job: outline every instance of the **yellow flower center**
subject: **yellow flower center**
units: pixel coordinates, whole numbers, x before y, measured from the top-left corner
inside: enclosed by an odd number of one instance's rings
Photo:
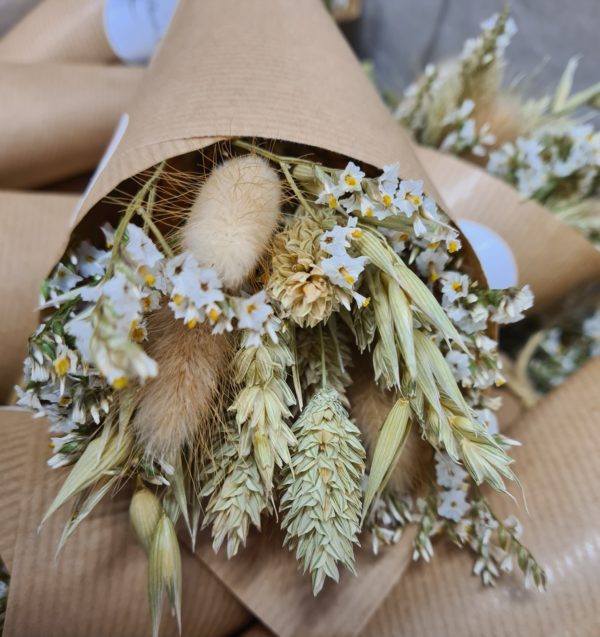
[[[329,207],[332,208],[336,208],[338,204],[337,198],[333,195],[329,195],[328,202]]]
[[[371,297],[367,297],[363,300],[362,305],[363,309],[364,308],[368,307],[371,301]]]
[[[432,266],[434,265],[430,265],[430,281],[433,283],[438,280],[439,276],[434,267]]]
[[[452,254],[458,250],[458,243],[455,241],[450,241],[449,245],[448,246],[448,252]]]
[[[370,207],[368,207],[365,211],[364,215],[367,217],[372,217],[373,215],[373,209]]]
[[[177,293],[171,298],[173,298],[173,302],[174,302],[176,306],[180,306],[182,303],[184,299],[182,295]]]
[[[440,244],[440,242],[438,241],[436,242],[432,242],[427,245],[428,249],[435,250]]]
[[[257,307],[255,304],[251,303],[246,306],[246,312],[250,314],[250,313],[254,312],[257,308]]]
[[[343,277],[346,282],[351,285],[355,282],[355,278],[349,273],[345,267],[341,267],[339,270],[340,273]]]
[[[421,205],[421,198],[417,195],[410,195],[407,197],[410,202],[411,202],[417,207]]]
[[[198,320],[195,318],[190,318],[186,323],[186,325],[190,330],[196,327],[198,323]]]
[[[70,366],[70,360],[66,357],[62,357],[56,360],[55,360],[53,364],[55,372],[60,376],[64,376],[68,371]]]
[[[208,312],[208,316],[210,320],[210,321],[215,322],[217,321],[220,315],[219,309],[215,308],[211,308]]]
[[[131,324],[130,329],[130,335],[131,339],[135,342],[140,343],[144,340],[145,336],[145,331],[143,327],[139,323],[139,319],[134,319]]]
[[[352,175],[351,174],[347,174],[344,179],[345,183],[350,187],[355,187],[358,183],[356,178]]]
[[[112,385],[112,387],[116,390],[120,390],[125,388],[128,384],[128,380],[125,376],[120,376],[113,380]]]
[[[398,236],[399,241],[407,241],[409,238],[408,234],[405,233],[403,233]]]
[[[359,238],[363,235],[362,230],[358,229],[355,229],[352,233],[352,237],[355,238]]]
[[[389,207],[391,204],[392,203],[392,199],[390,195],[386,194],[383,197],[383,203],[385,207]]]
[[[457,292],[461,291],[462,289],[462,284],[459,282],[455,282],[452,284],[452,288]]]

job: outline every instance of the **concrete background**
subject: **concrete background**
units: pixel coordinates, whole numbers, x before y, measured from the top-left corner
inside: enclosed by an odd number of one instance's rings
[[[436,61],[459,52],[465,39],[479,33],[479,23],[504,6],[504,0],[363,0],[363,15],[359,20],[344,27],[344,31],[361,57],[374,61],[377,81],[381,87],[397,92],[411,82],[417,71],[430,61]],[[600,0],[513,0],[511,6],[519,31],[508,50],[508,56],[514,73],[527,73],[533,91],[553,89],[569,57],[580,54],[584,56],[576,77],[575,88],[583,88],[600,80],[600,36]],[[4,32],[40,0],[0,0],[0,34]],[[304,0],[281,0],[299,2]]]

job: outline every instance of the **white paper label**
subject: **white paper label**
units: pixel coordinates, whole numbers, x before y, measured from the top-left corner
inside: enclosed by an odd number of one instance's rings
[[[128,64],[146,64],[151,57],[168,26],[177,4],[177,0],[106,0],[104,8],[104,27],[108,41],[115,54],[124,62]]]
[[[515,258],[510,247],[502,237],[485,225],[467,219],[463,219],[458,222],[459,227],[471,244],[478,257],[490,288],[497,289],[503,289],[516,286],[518,282],[518,270]]]

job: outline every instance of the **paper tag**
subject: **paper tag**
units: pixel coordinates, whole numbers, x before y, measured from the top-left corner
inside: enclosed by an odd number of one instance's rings
[[[124,62],[128,64],[144,64],[148,62],[167,28],[176,6],[178,0],[106,0],[104,8],[104,27],[108,41],[115,54]]]
[[[116,150],[127,129],[129,121],[129,117],[128,113],[123,113],[116,127],[110,142],[104,154],[98,164],[85,190],[81,196],[71,218],[71,225],[73,225],[78,217],[82,206],[97,180]]]
[[[459,227],[471,244],[478,257],[490,288],[495,289],[503,289],[516,286],[518,282],[518,270],[515,258],[511,249],[501,236],[485,225],[466,219],[462,219],[458,221]]]

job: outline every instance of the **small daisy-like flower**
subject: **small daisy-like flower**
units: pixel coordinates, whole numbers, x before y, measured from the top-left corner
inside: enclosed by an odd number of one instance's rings
[[[468,473],[457,464],[439,453],[436,453],[435,459],[436,461],[436,480],[439,485],[451,489],[455,489],[459,488],[468,476]]]
[[[459,522],[471,507],[466,498],[466,493],[461,489],[452,489],[440,492],[440,502],[437,511],[440,516],[451,520],[455,522]]]
[[[324,233],[320,241],[320,245],[322,249],[332,255],[343,253],[345,254],[347,250],[351,245],[352,239],[358,238],[362,235],[362,231],[357,226],[358,219],[355,217],[349,217],[346,226],[335,225],[331,230]]]
[[[350,161],[344,170],[340,175],[339,180],[339,185],[345,193],[356,192],[361,192],[362,189],[361,184],[362,180],[365,176],[365,173],[357,165]]]
[[[246,341],[246,347],[260,346],[263,335],[268,334],[272,341],[276,343],[278,342],[277,332],[279,325],[278,321],[275,316],[273,309],[267,301],[267,293],[263,290],[250,297],[241,301],[238,306],[236,311],[236,315],[238,322],[238,328],[247,330],[248,337]]]
[[[469,280],[468,276],[457,272],[448,272],[443,275],[442,280],[443,305],[447,306],[458,299],[466,297],[469,292]]]
[[[382,173],[378,178],[378,189],[383,205],[387,208],[391,206],[398,187],[399,173],[399,163],[397,163],[385,166]]]
[[[352,257],[346,253],[338,253],[324,260],[320,264],[325,274],[330,280],[334,284],[346,289],[352,289],[356,283],[365,266],[367,259],[366,257]]]
[[[64,293],[69,291],[76,287],[79,282],[83,280],[82,277],[66,267],[64,264],[60,263],[57,267],[52,278],[47,282],[50,289],[59,291]]]
[[[163,259],[162,253],[158,250],[152,241],[143,230],[134,224],[128,224],[127,229],[128,240],[126,246],[127,253],[138,266],[144,266],[151,270]]]
[[[90,343],[93,333],[93,328],[90,322],[80,315],[67,323],[65,327],[66,332],[75,338],[76,346],[84,360],[90,362],[92,358]]]
[[[461,351],[456,350],[452,350],[447,353],[445,358],[456,380],[461,383],[465,387],[471,387],[473,382],[471,367],[471,357]]]
[[[110,255],[109,252],[100,250],[95,247],[88,241],[83,241],[79,246],[76,252],[78,274],[85,278],[92,277],[99,277],[104,276]]]
[[[525,285],[522,289],[518,290],[512,297],[507,295],[503,298],[498,307],[493,310],[492,319],[499,324],[508,324],[516,322],[524,318],[523,312],[527,310],[533,306],[534,297],[529,285]]]
[[[396,195],[394,199],[394,205],[406,216],[410,218],[423,204],[424,197],[423,190],[423,182],[420,180],[402,180],[399,187]]]
[[[340,184],[333,181],[324,171],[320,170],[316,170],[316,174],[323,187],[316,200],[315,203],[323,205],[331,209],[340,209],[340,197],[344,195],[346,191]]]

